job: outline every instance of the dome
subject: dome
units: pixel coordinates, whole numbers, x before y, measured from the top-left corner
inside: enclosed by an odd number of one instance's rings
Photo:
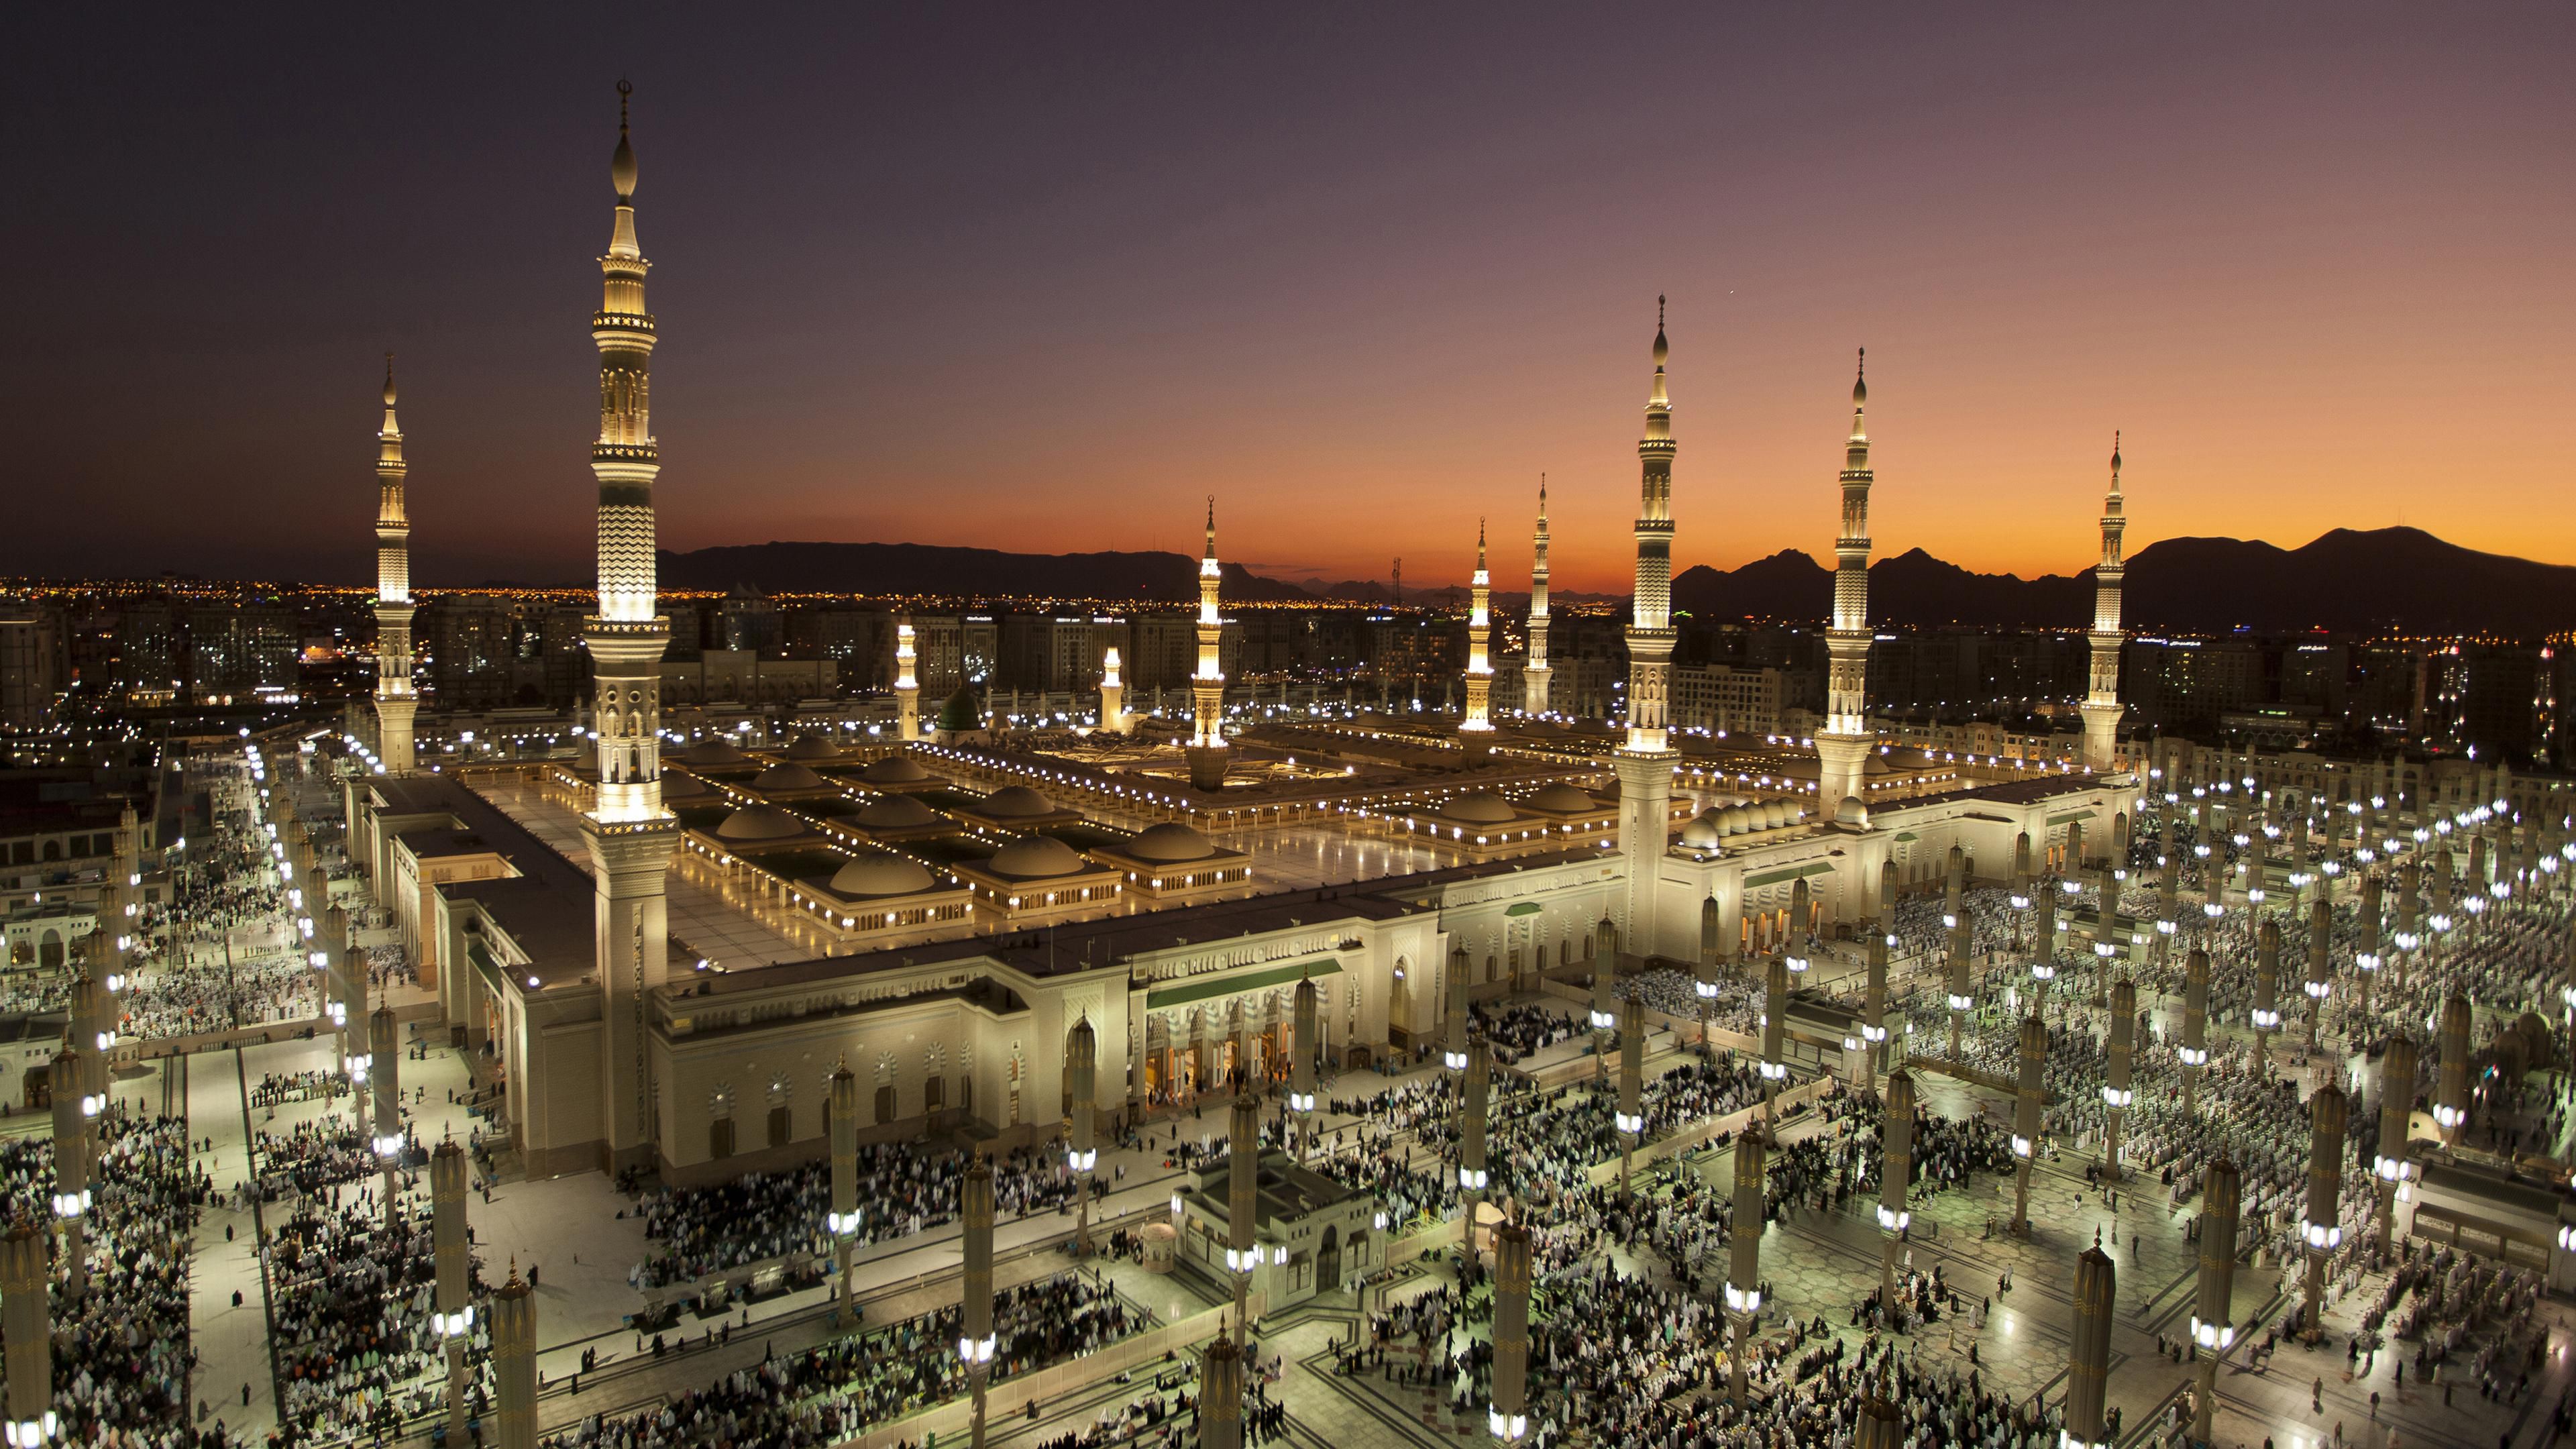
[[[680,753],[678,758],[683,764],[718,766],[745,763],[749,758],[728,738],[719,736],[707,740]]]
[[[1024,786],[1007,786],[984,797],[977,807],[980,813],[997,818],[1025,818],[1055,813],[1056,805],[1034,789]]]
[[[790,745],[785,753],[787,759],[794,761],[830,760],[838,754],[838,749],[833,743],[818,733],[808,732],[798,736]]]
[[[861,828],[879,830],[914,828],[933,823],[937,817],[928,807],[911,795],[890,795],[871,801],[857,813],[856,822]]]
[[[1517,813],[1507,801],[1488,791],[1479,791],[1438,808],[1437,814],[1447,819],[1463,823],[1492,824],[1508,823]]]
[[[760,790],[809,790],[825,788],[825,781],[805,764],[792,761],[768,767],[752,781],[753,788]]]
[[[1722,832],[1715,818],[1717,812],[1711,811],[1694,818],[1684,826],[1680,836],[1680,843],[1686,847],[1698,849],[1710,849],[1717,848],[1722,837]]]
[[[1069,846],[1051,837],[1035,836],[1015,841],[1000,850],[986,862],[986,868],[995,875],[1011,880],[1033,880],[1073,874],[1084,868],[1084,861]]]
[[[798,817],[774,805],[756,804],[736,810],[719,826],[717,834],[720,839],[738,842],[760,842],[786,839],[802,833],[806,827]]]
[[[667,773],[662,778],[662,798],[666,804],[679,804],[692,802],[709,803],[717,793],[713,787],[691,775],[684,773]]]
[[[1214,847],[1204,835],[1189,826],[1175,822],[1166,822],[1149,827],[1126,844],[1125,852],[1140,859],[1164,863],[1183,863],[1205,859],[1214,853]]]
[[[872,762],[861,770],[860,777],[863,781],[882,784],[920,783],[929,779],[928,772],[916,761],[907,755],[891,755]]]
[[[1788,807],[1777,799],[1764,804],[1761,808],[1763,815],[1762,828],[1768,829],[1780,827],[1789,823]]]
[[[1580,813],[1598,808],[1598,802],[1586,791],[1567,782],[1558,782],[1545,787],[1532,796],[1529,803],[1534,808],[1557,813]]]
[[[1720,814],[1718,824],[1723,834],[1730,835],[1744,833],[1749,829],[1745,807],[1738,805],[1729,807]]]
[[[1836,825],[1852,829],[1866,829],[1868,822],[1868,812],[1858,797],[1846,796],[1836,809]]]
[[[830,880],[829,889],[839,896],[894,896],[930,889],[934,883],[928,870],[908,859],[885,852],[854,858],[840,868]]]

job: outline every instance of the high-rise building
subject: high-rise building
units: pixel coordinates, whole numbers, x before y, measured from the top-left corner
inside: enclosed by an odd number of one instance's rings
[[[0,728],[26,731],[40,729],[51,720],[58,697],[67,686],[69,670],[65,630],[60,612],[43,604],[24,603],[0,606]]]

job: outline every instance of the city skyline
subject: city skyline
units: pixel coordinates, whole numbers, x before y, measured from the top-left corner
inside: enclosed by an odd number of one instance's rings
[[[2576,536],[2525,436],[2549,402],[2541,349],[2571,310],[2546,260],[2566,202],[2522,183],[2548,69],[2528,30],[2361,13],[2324,40],[2284,16],[2148,37],[2087,17],[2008,26],[1875,15],[1857,51],[1771,18],[1724,38],[1677,23],[1657,84],[1631,85],[1602,34],[1438,36],[1446,65],[1398,79],[1387,56],[1434,43],[1424,31],[997,30],[953,104],[927,111],[897,61],[939,41],[903,30],[836,33],[735,76],[753,40],[644,25],[630,58],[540,31],[514,59],[405,51],[384,73],[262,94],[262,68],[318,60],[306,38],[201,67],[175,31],[112,82],[64,67],[18,103],[48,127],[17,239],[23,271],[59,282],[25,297],[13,378],[29,475],[91,500],[23,527],[0,572],[190,572],[361,581],[371,478],[360,446],[384,347],[401,353],[423,586],[578,579],[589,518],[562,399],[582,363],[564,344],[563,256],[596,251],[597,99],[621,70],[636,78],[659,309],[681,341],[656,356],[684,403],[661,418],[663,542],[676,549],[780,539],[1191,552],[1196,500],[1213,486],[1252,572],[1293,579],[1465,578],[1478,516],[1494,520],[1496,584],[1519,585],[1539,472],[1550,475],[1558,589],[1621,593],[1640,331],[1657,292],[1673,296],[1676,567],[1832,548],[1831,476],[1853,348],[1873,352],[1880,556],[1918,547],[1977,571],[2072,574],[2086,565],[2109,433],[2125,429],[2140,548],[2176,535],[2254,536],[2292,547],[2330,528],[2415,523],[2468,548],[2576,562]],[[104,185],[177,135],[194,156],[148,204]]]

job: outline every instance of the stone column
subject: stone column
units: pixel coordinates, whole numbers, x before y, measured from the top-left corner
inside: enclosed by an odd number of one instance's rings
[[[1720,941],[1723,924],[1723,913],[1713,893],[1704,899],[1701,915],[1700,947],[1695,964],[1695,994],[1699,1004],[1700,1039],[1703,1046],[1707,1044],[1713,1003],[1717,993],[1717,969],[1721,956]]]
[[[987,1397],[991,1360],[995,1350],[993,1269],[995,1200],[990,1164],[979,1155],[965,1174],[961,1197],[963,1222],[962,1325],[959,1353],[967,1368],[971,1400],[971,1442],[975,1449],[985,1449],[987,1430]]]
[[[2342,1241],[2339,1207],[2348,1104],[2342,1087],[2330,1081],[2311,1095],[2312,1142],[2308,1181],[2308,1207],[2301,1231],[2307,1250],[2303,1320],[2304,1336],[2312,1342],[2317,1338],[2322,1292],[2328,1263]]]
[[[1884,1014],[1888,966],[1887,918],[1881,917],[1868,923],[1869,934],[1865,950],[1865,983],[1861,1028],[1860,1073],[1864,1090],[1874,1090],[1887,1038]]]
[[[1789,977],[1786,961],[1776,953],[1769,960],[1766,970],[1765,996],[1762,1017],[1762,1054],[1758,1069],[1763,1085],[1763,1119],[1766,1125],[1776,1120],[1776,1099],[1784,1084],[1787,1073],[1785,1058],[1785,1016],[1789,993]]]
[[[2044,1069],[2047,1051],[2047,1032],[2040,1015],[2035,1011],[2025,1017],[2019,1031],[2019,1072],[2014,1136],[2011,1144],[2016,1159],[2015,1206],[2012,1230],[2018,1236],[2029,1235],[2028,1204],[2030,1180],[2041,1133]]]
[[[52,1388],[51,1317],[49,1302],[49,1276],[45,1238],[35,1225],[22,1219],[12,1223],[0,1237],[0,1337],[6,1337],[7,1441],[15,1449],[39,1449],[56,1435],[59,1423],[51,1405]]]
[[[430,1156],[436,1316],[434,1326],[444,1343],[447,1385],[447,1422],[449,1443],[462,1444],[465,1431],[467,1389],[465,1355],[471,1328],[470,1250],[467,1238],[467,1163],[464,1151],[451,1139],[442,1141]]]
[[[1489,1427],[1494,1437],[1507,1445],[1518,1440],[1526,1433],[1526,1391],[1532,1258],[1527,1232],[1516,1220],[1500,1224],[1495,1235],[1495,1278],[1492,1334],[1493,1362]]]
[[[85,1094],[83,1078],[87,1068],[86,1054],[68,1045],[53,1058],[52,1080],[62,1084],[52,1095],[56,1184],[51,1206],[62,1230],[67,1296],[77,1299],[87,1288],[85,1216],[91,1205],[90,1170],[91,1139],[89,1109],[96,1099]]]
[[[1453,933],[1453,947],[1448,960],[1448,993],[1442,1040],[1444,1065],[1453,1072],[1462,1072],[1466,1067],[1471,961],[1461,933]]]
[[[2047,992],[2058,971],[2056,938],[2057,932],[2056,892],[2042,889],[2036,903],[2036,924],[2029,947],[2028,968],[2034,984],[2031,1014],[2038,1015],[2044,1011]]]
[[[2236,1336],[2232,1318],[2232,1287],[2240,1215],[2241,1175],[2233,1161],[2223,1155],[2206,1167],[2200,1220],[2199,1267],[2196,1306],[2189,1327],[2198,1363],[2194,1407],[2194,1437],[2204,1444],[2211,1440],[2217,1366]]]
[[[1890,1074],[1886,1088],[1882,1126],[1882,1196],[1876,1215],[1882,1238],[1882,1305],[1891,1325],[1895,1320],[1895,1267],[1901,1243],[1910,1227],[1911,1151],[1916,1095],[1911,1073],[1901,1069]]]
[[[2332,919],[2330,902],[2322,897],[2311,904],[2307,977],[2304,989],[2310,1001],[2307,1024],[2308,1048],[2313,1055],[2319,1048],[2322,1013],[2332,991],[2334,979],[2330,956]]]
[[[1296,1114],[1295,1159],[1303,1163],[1315,1137],[1314,1114],[1316,1106],[1315,1060],[1321,1045],[1319,1037],[1319,992],[1310,977],[1300,980],[1294,995],[1294,1048],[1291,1065],[1289,1106]]]
[[[1897,1407],[1886,1399],[1870,1394],[1863,1402],[1853,1441],[1853,1449],[1901,1449],[1904,1439],[1902,1422]]]
[[[1768,1140],[1759,1124],[1748,1124],[1739,1136],[1735,1148],[1733,1213],[1730,1229],[1730,1273],[1723,1295],[1726,1314],[1732,1326],[1731,1393],[1738,1405],[1747,1405],[1747,1362],[1755,1323],[1762,1305],[1760,1243],[1766,1220]]]
[[[537,1449],[537,1304],[531,1289],[517,1274],[514,1263],[508,1280],[493,1294],[491,1333],[499,1449]]]
[[[1965,1014],[1975,1006],[1968,957],[1968,928],[1963,914],[1964,852],[1955,842],[1948,851],[1946,864],[1944,924],[1948,931],[1949,1007],[1948,1059],[1955,1065],[1961,1062],[1961,1043]]]
[[[1614,996],[1615,960],[1612,924],[1605,915],[1595,934],[1594,970],[1589,1024],[1592,1029],[1597,1083],[1607,1084],[1609,1036],[1616,1023],[1616,1002]]]
[[[2271,1041],[2282,1025],[2282,1015],[2278,1008],[2278,980],[2280,933],[2276,922],[2266,918],[2257,929],[2254,991],[2249,1023],[2256,1035],[2256,1056],[2268,1080],[2272,1072]]]
[[[2395,1207],[2415,1169],[2408,1152],[2418,1052],[2411,1035],[2393,1034],[2385,1044],[2380,1080],[2380,1129],[2372,1167],[2378,1182],[2379,1212],[2375,1235],[2375,1250],[2383,1257],[2390,1251]]]
[[[2358,935],[2355,958],[2360,1015],[2365,1036],[2371,1025],[2371,986],[2382,964],[2380,945],[2382,881],[2378,872],[2362,875],[2359,885],[2357,916]]]
[[[1234,1338],[1221,1330],[1202,1355],[1198,1443],[1201,1449],[1241,1449],[1243,1442],[1242,1412],[1244,1383],[1243,1360]]]
[[[2079,1256],[2075,1277],[2075,1318],[2064,1407],[2063,1449],[2108,1449],[2103,1430],[2106,1386],[2115,1303],[2116,1270],[2098,1242]]]

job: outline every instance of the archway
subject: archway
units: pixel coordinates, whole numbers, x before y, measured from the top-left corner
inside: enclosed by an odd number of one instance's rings
[[[1342,1253],[1337,1224],[1326,1227],[1317,1254],[1317,1287],[1320,1292],[1342,1287]]]

